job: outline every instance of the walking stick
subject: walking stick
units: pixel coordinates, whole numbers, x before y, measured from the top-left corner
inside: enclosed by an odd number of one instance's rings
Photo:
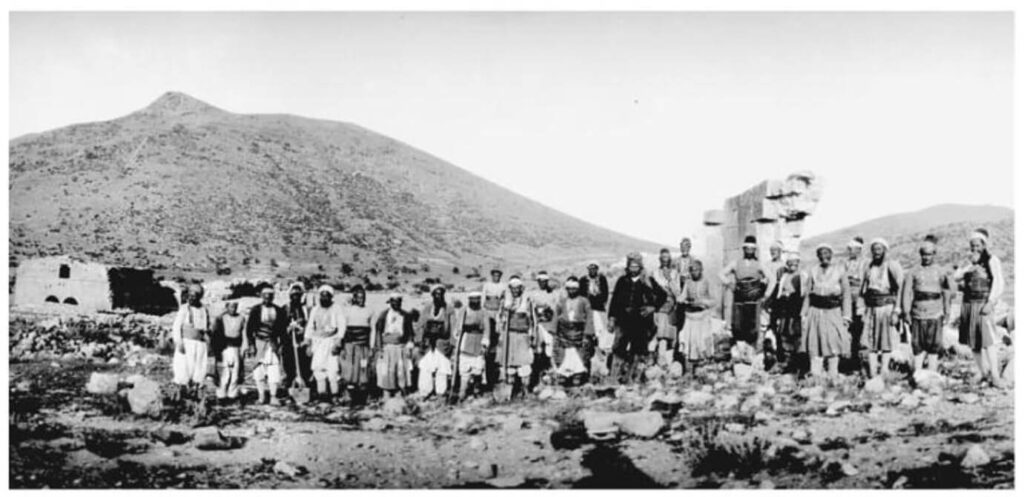
[[[447,403],[452,404],[457,403],[459,395],[456,389],[462,379],[460,373],[461,349],[465,333],[460,328],[455,351],[455,356],[454,369],[452,377],[451,385],[448,391]]]
[[[511,376],[508,371],[510,348],[510,330],[509,323],[511,311],[501,310],[502,325],[504,337],[503,346],[504,358],[501,372],[504,377],[504,381],[495,386],[494,395],[496,399],[501,402],[506,402],[511,399],[512,389],[512,385]],[[508,317],[503,315],[509,313]]]
[[[298,348],[295,339],[295,335],[293,331],[289,329],[289,334],[292,342],[295,365],[295,378],[288,391],[289,394],[297,404],[305,404],[309,402],[310,398],[310,393],[309,389],[301,377],[301,370],[299,361]]]

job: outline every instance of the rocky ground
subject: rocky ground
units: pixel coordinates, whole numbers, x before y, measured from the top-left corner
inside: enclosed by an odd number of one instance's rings
[[[89,353],[46,353],[47,345],[15,356],[13,352],[33,330],[40,345],[51,332],[20,320],[11,322],[10,485],[14,488],[828,488],[1013,488],[1013,390],[969,387],[972,361],[950,354],[940,367],[950,380],[927,377],[867,383],[852,377],[833,387],[718,363],[688,381],[652,370],[645,386],[624,387],[592,385],[570,391],[548,386],[529,398],[505,405],[484,397],[453,408],[437,401],[372,403],[368,407],[219,405],[212,399],[185,396],[169,385],[169,358],[140,344],[151,330],[145,325],[127,326],[118,345],[94,347]],[[68,332],[61,341],[78,340],[79,332]]]

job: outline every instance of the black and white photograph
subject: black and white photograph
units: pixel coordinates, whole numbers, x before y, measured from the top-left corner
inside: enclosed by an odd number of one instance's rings
[[[273,10],[103,10],[84,3],[76,10],[44,9],[8,11],[8,214],[7,395],[7,489],[110,489],[523,489],[886,490],[1015,489],[1015,11],[1011,10],[691,10],[667,4],[660,10],[474,10]]]

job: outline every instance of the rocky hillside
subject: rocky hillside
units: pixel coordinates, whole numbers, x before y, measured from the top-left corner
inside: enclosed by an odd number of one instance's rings
[[[180,93],[167,93],[144,109],[111,121],[74,125],[10,141],[10,248],[13,263],[22,258],[63,252],[113,264],[206,271],[265,266],[276,273],[304,265],[329,273],[421,267],[427,264],[469,267],[494,263],[533,265],[547,260],[618,257],[630,250],[651,250],[657,246],[597,227],[548,208],[398,141],[351,124],[283,115],[246,115],[227,112]]]

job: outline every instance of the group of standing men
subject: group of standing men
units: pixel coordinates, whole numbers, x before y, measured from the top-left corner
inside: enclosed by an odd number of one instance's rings
[[[836,262],[829,244],[816,246],[817,263],[802,271],[799,255],[772,244],[770,261],[759,262],[755,237],[745,238],[741,258],[728,264],[718,275],[720,282],[710,282],[686,237],[680,243],[681,256],[674,261],[668,249],[661,250],[658,267],[645,272],[640,254],[628,254],[625,272],[611,287],[595,261],[588,264],[586,275],[566,278],[563,290],[556,290],[545,271],[536,274],[537,288],[527,293],[521,275],[502,281],[502,271],[496,268],[480,291],[469,292],[466,305],[448,301],[444,286],[432,287],[430,300],[419,310],[405,311],[401,293],[389,294],[388,308],[376,313],[366,307],[366,291],[357,285],[347,305],[335,301],[334,287],[320,286],[315,304],[306,306],[302,284],[292,285],[287,306],[274,305],[274,289],[268,286],[260,290],[261,302],[242,317],[235,302],[229,302],[224,313],[214,317],[202,302],[202,286],[193,285],[172,326],[174,382],[199,387],[219,362],[217,397],[237,399],[243,379],[243,356],[254,359],[253,375],[260,403],[280,404],[279,391],[297,380],[313,383],[324,401],[345,397],[358,401],[377,388],[389,397],[414,392],[421,396],[456,394],[457,398],[505,383],[513,394],[529,392],[545,380],[576,386],[599,372],[618,382],[638,381],[650,361],[666,366],[676,363],[689,372],[715,355],[714,322],[721,308],[734,355],[747,355],[752,365],[771,365],[776,370],[837,378],[841,359],[872,377],[889,371],[890,356],[904,327],[908,328],[916,369],[936,370],[944,326],[950,319],[951,303],[958,289],[964,293],[959,318],[960,342],[973,348],[981,377],[997,387],[1001,384],[992,314],[1004,287],[1000,260],[988,251],[988,232],[981,228],[970,235],[968,259],[953,271],[936,265],[937,240],[928,236],[920,246],[920,265],[907,272],[889,253],[889,244],[879,237],[868,245],[870,256],[863,257],[864,240],[858,236],[849,241],[845,263]]]

